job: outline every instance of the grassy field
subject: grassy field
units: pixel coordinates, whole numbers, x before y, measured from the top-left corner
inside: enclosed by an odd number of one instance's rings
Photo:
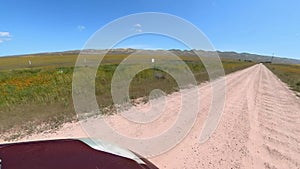
[[[296,65],[278,64],[266,64],[267,67],[275,74],[293,90],[300,92],[300,65]],[[298,96],[300,97],[299,94]]]
[[[74,64],[76,60],[76,56],[71,54],[63,55],[52,55],[48,55],[38,56],[38,55],[22,57],[8,57],[0,58],[0,91],[1,95],[0,100],[0,133],[6,133],[10,130],[13,135],[3,136],[7,139],[12,139],[20,137],[25,134],[29,134],[58,127],[64,123],[72,121],[76,119],[72,102],[72,79]],[[178,87],[174,79],[166,73],[156,69],[147,69],[137,74],[132,81],[130,87],[130,98],[134,99],[148,95],[154,89],[160,88],[166,93],[170,93],[178,90]],[[114,72],[118,65],[127,55],[109,55],[104,58],[103,63],[99,67],[96,78],[96,96],[101,108],[107,110],[107,107],[111,107],[113,103],[111,96],[111,80]],[[208,76],[202,63],[193,57],[182,57],[194,74],[198,84],[208,80]],[[230,60],[222,60],[223,66],[226,74],[251,66],[253,63]],[[154,74],[158,74],[164,77],[163,79],[157,79]]]

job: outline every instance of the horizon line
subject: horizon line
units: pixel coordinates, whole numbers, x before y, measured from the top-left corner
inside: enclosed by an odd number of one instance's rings
[[[188,50],[186,49],[172,48],[168,49],[156,48],[147,49],[139,48],[133,48],[127,47],[129,48],[125,48],[119,47],[121,48],[102,49],[73,49],[57,51],[45,51],[29,53],[19,54],[4,55],[0,55],[0,59],[2,57],[18,57],[30,55],[48,54],[55,53],[60,53],[80,51],[89,50],[103,50],[101,51],[110,50],[117,50],[124,49],[139,50],[160,51],[158,50],[165,51],[175,50],[184,51],[191,51],[195,50],[197,51],[214,52],[223,52],[221,53],[231,52],[239,54],[246,54],[257,55],[267,57],[272,57],[288,59],[300,60],[300,58],[295,58],[283,56],[270,55],[255,53],[243,51],[225,50],[220,50],[210,51],[199,49],[192,49]]]

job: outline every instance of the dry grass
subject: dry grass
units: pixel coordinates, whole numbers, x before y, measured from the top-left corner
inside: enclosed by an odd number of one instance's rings
[[[293,90],[300,92],[300,65],[296,65],[278,64],[266,64],[267,67],[275,74]]]

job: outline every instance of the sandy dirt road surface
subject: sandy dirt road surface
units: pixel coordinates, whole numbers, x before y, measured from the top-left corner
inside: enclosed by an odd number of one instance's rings
[[[249,168],[258,169],[262,168],[271,169],[295,169],[300,168],[300,99],[296,97],[294,93],[271,72],[263,64],[258,64],[251,67],[231,74],[226,76],[226,99],[223,113],[217,128],[208,141],[204,143],[199,142],[200,133],[207,116],[211,101],[211,96],[210,83],[202,84],[199,91],[202,99],[200,103],[200,111],[196,120],[195,124],[188,135],[175,147],[169,151],[158,156],[149,159],[160,168],[178,169],[217,168],[223,169],[228,168],[238,169],[239,168]],[[51,139],[58,138],[86,137],[86,135],[82,130],[78,122],[71,124],[67,124],[61,129],[53,133],[45,133],[26,137],[21,140]],[[157,128],[166,126],[174,120],[172,112],[176,112],[176,109],[180,109],[180,105],[176,100],[181,98],[176,93],[166,96],[169,100],[163,119],[162,125]],[[150,131],[145,130],[131,131],[127,128],[128,133],[134,135],[147,135]],[[147,104],[143,105],[139,105],[139,109],[147,108]]]
[[[225,108],[221,120],[217,129],[209,140],[202,145],[197,142],[206,114],[207,104],[205,100],[201,102],[201,110],[198,118],[196,124],[189,135],[178,146],[167,153],[151,160],[163,168],[256,168],[266,168],[279,169],[300,168],[300,102],[293,92],[288,89],[278,78],[263,65],[259,64],[238,72],[228,75],[226,79],[227,84]],[[202,95],[209,95],[209,90],[201,90]]]

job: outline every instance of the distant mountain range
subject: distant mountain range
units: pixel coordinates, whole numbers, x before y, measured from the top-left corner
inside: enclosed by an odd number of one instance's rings
[[[255,62],[269,62],[281,64],[300,64],[300,60],[288,58],[276,57],[268,56],[253,54],[245,53],[227,52],[219,52],[218,50],[218,53],[221,58],[236,59],[245,60],[249,60]]]
[[[247,53],[227,52],[223,52],[219,51],[216,52],[199,50],[182,50],[177,49],[165,50],[146,50],[138,49],[124,48],[120,48],[118,49],[110,49],[109,51],[105,50],[102,50],[88,49],[80,51],[81,50],[73,50],[61,52],[44,53],[34,54],[32,55],[43,55],[56,54],[60,55],[67,54],[77,54],[81,53],[90,54],[99,54],[103,53],[108,52],[108,54],[130,54],[135,52],[139,52],[141,54],[155,54],[163,56],[164,55],[168,55],[170,51],[171,52],[176,55],[181,56],[187,56],[196,57],[195,51],[201,56],[208,57],[212,55],[218,54],[220,58],[228,59],[232,59],[244,61],[259,62],[269,62],[281,64],[300,64],[300,60],[288,58],[276,57],[260,55]]]

